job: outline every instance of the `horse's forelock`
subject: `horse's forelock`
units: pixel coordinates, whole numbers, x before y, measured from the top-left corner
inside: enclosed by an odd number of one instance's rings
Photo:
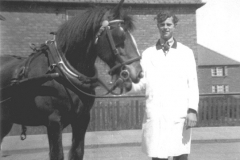
[[[127,30],[131,32],[135,30],[136,28],[135,23],[134,25],[135,21],[134,17],[126,13],[123,13],[122,20],[123,18],[124,22],[125,26],[124,24],[125,30]]]

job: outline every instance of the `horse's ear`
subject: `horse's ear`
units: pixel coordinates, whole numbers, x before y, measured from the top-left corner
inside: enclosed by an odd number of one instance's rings
[[[125,0],[121,0],[117,6],[111,10],[111,14],[112,14],[114,19],[120,18],[121,13],[121,9],[123,5],[124,1]]]

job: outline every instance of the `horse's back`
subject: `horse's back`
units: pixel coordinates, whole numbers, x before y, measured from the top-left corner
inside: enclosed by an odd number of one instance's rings
[[[21,65],[22,65],[26,58],[24,57],[15,56],[9,55],[5,55],[0,57],[0,88],[2,88],[10,84],[11,79],[12,79]]]

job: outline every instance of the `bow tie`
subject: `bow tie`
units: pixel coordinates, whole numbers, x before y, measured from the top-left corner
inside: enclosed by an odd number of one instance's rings
[[[161,46],[162,48],[165,53],[168,52],[170,47],[169,42],[165,42],[167,43],[161,44]]]
[[[172,48],[176,49],[177,47],[177,43],[175,39],[173,37],[173,41],[171,42],[170,42],[172,45],[170,47],[169,42],[170,41],[164,42],[166,43],[161,43],[160,38],[157,42],[156,45],[156,49],[159,50],[161,49],[165,52],[163,53],[167,53],[168,52],[170,48]]]

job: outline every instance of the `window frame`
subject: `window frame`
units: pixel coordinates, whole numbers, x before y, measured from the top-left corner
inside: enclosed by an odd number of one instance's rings
[[[228,93],[229,91],[229,85],[227,84],[215,84],[217,85],[212,85],[212,93]]]
[[[217,67],[212,67],[211,70],[211,76],[214,77],[223,77],[227,76],[227,72],[228,74],[227,70],[227,66],[215,66]]]

